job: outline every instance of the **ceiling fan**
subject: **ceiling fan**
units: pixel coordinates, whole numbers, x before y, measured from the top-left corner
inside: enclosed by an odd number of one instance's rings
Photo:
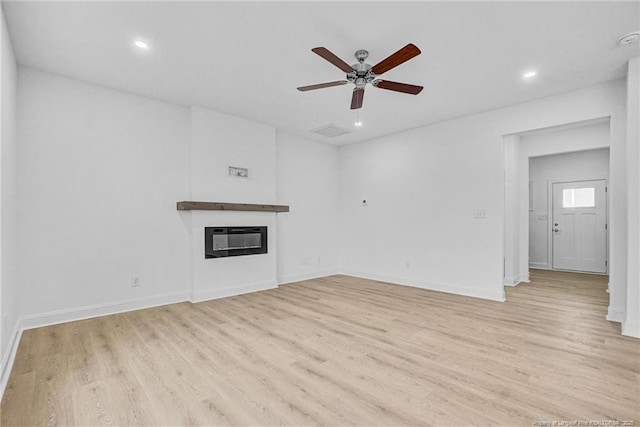
[[[415,95],[421,92],[424,87],[408,84],[378,79],[378,76],[413,58],[421,53],[418,47],[410,43],[380,62],[373,66],[364,62],[369,57],[369,52],[365,50],[357,50],[354,55],[358,63],[351,66],[324,47],[317,47],[311,50],[346,73],[346,80],[342,80],[306,86],[297,87],[300,92],[354,83],[355,87],[352,94],[351,109],[358,109],[362,107],[365,87],[367,83],[379,88]]]

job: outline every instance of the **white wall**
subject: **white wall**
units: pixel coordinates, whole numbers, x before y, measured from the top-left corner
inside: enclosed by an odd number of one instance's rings
[[[627,192],[628,202],[628,217],[629,223],[627,253],[629,258],[627,274],[628,284],[626,291],[626,312],[622,327],[623,334],[640,338],[640,173],[639,169],[640,161],[640,56],[630,60],[628,66],[627,91],[627,115],[629,119],[627,125],[626,134],[628,142],[627,166],[629,186]]]
[[[273,127],[199,107],[192,107],[191,112],[191,149],[190,182],[191,200],[274,204],[276,199],[276,131]],[[246,167],[250,169],[249,179],[228,176],[228,166]]]
[[[21,281],[20,316],[39,316],[53,312],[72,312],[83,308],[134,300],[164,301],[183,294],[188,268],[188,241],[184,226],[175,208],[176,202],[188,194],[188,137],[190,130],[189,109],[96,86],[27,68],[20,67],[18,76],[19,152],[19,270]],[[131,287],[132,275],[140,276],[142,284],[138,287]]]
[[[504,173],[505,179],[504,186],[505,198],[504,202],[505,212],[503,232],[504,232],[504,264],[503,283],[508,286],[514,286],[521,282],[529,280],[528,271],[521,271],[520,264],[520,223],[519,219],[520,205],[519,188],[517,180],[510,177],[518,177],[518,160],[521,156],[520,149],[520,137],[516,135],[508,135],[503,138],[504,164]]]
[[[279,281],[336,273],[337,171],[337,148],[285,134],[278,135],[273,127],[198,107],[184,108],[27,68],[19,67],[20,134],[20,211],[20,269],[22,281],[19,313],[26,327],[108,312],[190,299],[195,301],[275,287]],[[204,260],[203,230],[204,226],[268,225],[269,254]],[[189,200],[276,204],[290,204],[292,210],[279,224],[276,213],[248,212],[176,211],[176,201]],[[228,176],[228,166],[249,167],[250,179],[241,179]],[[141,277],[142,286],[131,287],[133,275]],[[310,265],[301,265],[301,255],[308,256]]]
[[[276,128],[195,106],[191,111],[190,186],[191,200],[225,202],[276,204]],[[270,288],[277,286],[277,267],[276,256],[278,248],[275,213],[263,212],[184,211],[179,214],[189,227],[191,243],[191,299],[196,301]],[[204,226],[242,226],[268,226],[268,253],[248,256],[211,259],[204,259]],[[249,168],[249,179],[228,176],[228,166]]]
[[[529,176],[533,186],[533,210],[529,214],[529,258],[531,267],[548,269],[552,267],[549,250],[549,236],[551,225],[551,207],[549,203],[549,182],[564,182],[600,179],[608,179],[609,173],[609,149],[598,149],[585,151],[530,158]],[[608,145],[609,128],[607,123],[596,126],[603,129],[604,144]],[[582,133],[584,128],[574,128],[572,133]],[[539,138],[550,137],[547,133],[535,136]]]
[[[337,250],[338,228],[338,151],[337,147],[308,140],[278,131],[277,152],[277,200],[279,204],[291,205],[291,212],[278,215],[278,279],[280,283],[287,283],[336,273],[338,269],[338,254]]]
[[[503,300],[501,280],[503,270],[501,231],[503,218],[502,207],[502,148],[500,138],[496,143],[487,137],[490,132],[481,116],[472,116],[341,148],[341,194],[340,198],[343,263],[344,271],[349,274],[498,300]],[[475,220],[471,215],[474,208],[486,209],[487,218]]]
[[[1,131],[0,136],[0,278],[0,391],[2,391],[6,377],[3,372],[9,358],[9,348],[10,338],[14,335],[18,314],[17,305],[18,280],[16,264],[17,258],[17,177],[16,95],[17,76],[16,71],[16,64],[4,17],[0,8],[0,36],[1,48],[0,69],[1,73],[0,94]]]
[[[344,271],[355,275],[499,300],[503,298],[504,198],[504,169],[503,136],[542,128],[612,116],[612,144],[624,148],[625,141],[619,130],[624,128],[624,81],[618,81],[412,130],[363,143],[340,148],[341,172],[340,188],[341,229]],[[472,213],[475,208],[486,210],[487,219],[474,219]],[[527,236],[516,241],[525,246],[519,251],[527,254],[528,240]],[[624,167],[612,153],[612,167]],[[527,231],[528,207],[525,212],[523,230]],[[368,207],[361,206],[362,199],[368,200]]]

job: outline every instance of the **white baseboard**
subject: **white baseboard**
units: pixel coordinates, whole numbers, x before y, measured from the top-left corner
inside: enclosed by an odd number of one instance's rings
[[[493,291],[452,284],[438,283],[425,280],[391,276],[383,274],[369,273],[347,269],[344,269],[341,274],[373,280],[436,291],[485,299],[502,302],[505,302],[504,290],[503,286],[499,286]]]
[[[188,301],[188,295],[185,291],[157,296],[147,297],[88,306],[70,309],[61,310],[45,313],[20,317],[21,325],[24,330],[29,329],[97,317],[165,305],[181,302]]]
[[[611,307],[608,307],[607,315],[606,316],[606,320],[621,323],[623,322],[625,315],[625,310]]]
[[[622,322],[622,335],[628,336],[631,337],[640,338],[640,322],[638,321],[631,321],[627,320]]]
[[[505,277],[504,280],[503,284],[506,286],[516,286],[521,283],[529,283],[530,281],[529,273],[527,272],[526,274],[518,276],[509,277]]]
[[[517,277],[505,277],[503,280],[503,284],[506,286],[513,286],[511,287],[517,286],[520,282]]]
[[[2,358],[0,368],[0,401],[2,398],[7,385],[14,362],[23,330],[20,323],[20,318],[16,322],[16,323],[8,344],[7,348]]]
[[[277,288],[278,284],[276,281],[267,281],[231,288],[215,289],[204,291],[194,292],[189,300],[193,303],[196,303],[205,301],[239,295],[254,292]]]
[[[340,274],[340,271],[337,269],[329,269],[321,271],[318,272],[301,274],[284,276],[278,278],[278,283],[279,285],[309,280],[324,277]]]
[[[529,265],[530,268],[548,270],[549,268],[548,263],[532,262],[530,262]]]

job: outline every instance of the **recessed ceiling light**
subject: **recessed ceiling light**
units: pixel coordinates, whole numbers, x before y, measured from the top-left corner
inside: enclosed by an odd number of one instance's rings
[[[530,79],[536,76],[537,74],[537,72],[535,71],[528,71],[523,74],[523,78],[526,79]]]
[[[141,40],[135,40],[134,43],[134,45],[140,49],[145,50],[149,50],[150,47],[149,44]]]
[[[621,46],[630,44],[636,41],[640,38],[640,31],[636,31],[627,34],[618,39],[618,40],[617,44]]]

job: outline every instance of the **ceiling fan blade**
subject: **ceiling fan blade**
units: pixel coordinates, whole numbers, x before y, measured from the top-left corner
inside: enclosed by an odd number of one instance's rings
[[[414,45],[410,43],[404,47],[372,67],[371,71],[376,74],[379,75],[388,71],[420,54],[421,52],[419,48]]]
[[[374,86],[384,89],[415,95],[419,94],[423,90],[423,86],[413,85],[409,84],[383,80],[374,80]]]
[[[338,57],[327,49],[323,47],[315,47],[312,51],[337,67],[343,71],[347,73],[353,72],[355,70],[351,66]]]
[[[352,99],[351,104],[351,109],[359,109],[363,106],[364,89],[360,89],[356,88],[353,91]]]
[[[301,92],[312,90],[324,88],[337,86],[344,85],[348,83],[348,81],[344,80],[340,81],[337,81],[318,84],[305,86],[296,88],[299,91],[303,91]]]

